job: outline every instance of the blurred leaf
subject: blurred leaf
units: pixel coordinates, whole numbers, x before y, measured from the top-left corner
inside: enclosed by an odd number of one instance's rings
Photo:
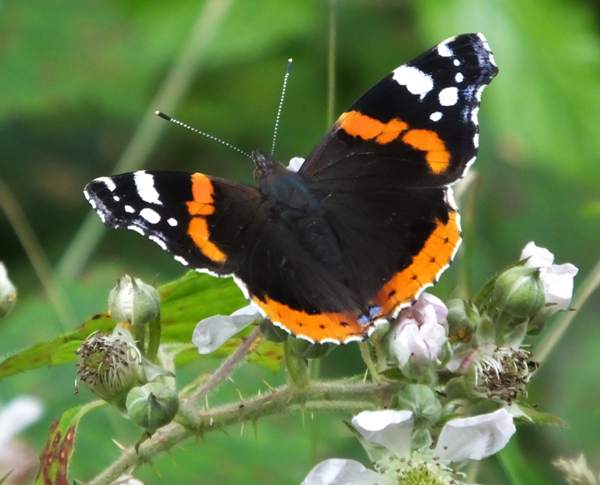
[[[244,305],[244,300],[239,290],[230,280],[218,279],[190,271],[182,277],[159,288],[161,296],[161,311],[163,328],[161,341],[165,343],[190,343],[193,330],[199,320],[215,314],[227,314]],[[76,360],[75,351],[90,334],[96,331],[110,331],[115,325],[108,314],[97,314],[89,319],[78,329],[42,343],[37,344],[13,355],[0,362],[0,379],[29,370],[72,362]],[[282,351],[280,346],[261,338],[248,360],[273,370],[278,369],[281,361]],[[224,358],[236,349],[251,329],[247,329],[231,339],[217,351],[207,356],[209,358]],[[179,365],[201,358],[195,349],[182,352],[176,360]]]
[[[553,426],[563,428],[567,428],[568,424],[561,418],[552,414],[540,411],[532,407],[528,404],[523,402],[517,402],[518,406],[522,412],[536,424],[542,425]]]
[[[498,461],[505,472],[509,480],[501,483],[509,483],[513,485],[530,485],[536,483],[548,483],[539,481],[544,475],[540,470],[527,460],[525,456],[520,449],[517,437],[515,435],[502,451],[496,455]]]
[[[73,407],[64,412],[59,421],[55,421],[51,426],[47,442],[40,456],[40,469],[35,482],[36,485],[69,485],[68,472],[71,458],[75,448],[75,440],[78,427],[80,421],[83,416],[95,408],[104,404],[102,401],[95,401],[85,405]]]

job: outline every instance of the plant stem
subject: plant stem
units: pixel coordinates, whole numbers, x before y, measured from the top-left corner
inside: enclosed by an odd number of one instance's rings
[[[53,307],[59,319],[61,331],[74,327],[77,321],[69,304],[55,284],[48,259],[25,214],[20,205],[5,182],[0,179],[0,206],[7,218],[25,251],[50,303]]]
[[[381,377],[377,370],[376,364],[373,360],[370,347],[368,342],[360,342],[359,345],[360,354],[368,369],[372,379],[376,382],[381,382]]]
[[[600,285],[600,259],[582,284],[573,303],[574,311],[569,311],[565,312],[560,320],[556,323],[552,329],[540,342],[535,352],[535,358],[541,366],[548,356],[559,342],[577,314],[588,299]]]
[[[186,427],[173,423],[159,430],[149,439],[142,444],[137,451],[133,447],[128,449],[114,462],[95,478],[90,481],[88,485],[106,485],[112,483],[118,477],[136,467],[149,462],[157,455],[167,451],[177,444],[196,435],[219,430],[229,425],[255,421],[260,418],[285,412],[301,410],[322,411],[342,411],[357,412],[364,409],[372,409],[381,401],[398,390],[402,384],[396,382],[383,384],[332,382],[313,382],[303,389],[287,386],[278,387],[268,394],[202,411],[195,412],[193,419]],[[187,399],[186,406],[199,406],[198,393],[195,399]]]
[[[215,36],[232,4],[232,0],[207,0],[203,5],[197,17],[188,40],[184,43],[164,82],[150,103],[147,111],[114,170],[115,173],[130,171],[141,168],[155,147],[160,135],[167,125],[153,114],[157,108],[170,112],[175,109],[187,91],[205,58],[211,41]],[[55,272],[61,277],[71,279],[79,275],[103,234],[103,227],[97,219],[96,215],[90,211],[63,256]]]
[[[187,398],[181,406],[180,414],[184,416],[189,421],[193,421],[196,414],[195,403],[202,402],[208,394],[213,389],[230,376],[234,369],[245,357],[254,343],[260,337],[260,327],[257,326],[235,351],[226,359],[222,363],[198,388],[190,393]],[[184,404],[189,403],[189,405]]]
[[[290,338],[291,339],[295,337],[289,337],[284,343],[284,356],[289,379],[290,385],[299,388],[304,388],[309,382],[308,369],[308,365],[305,359],[294,354],[291,348]]]
[[[333,122],[335,106],[335,86],[336,82],[335,75],[336,53],[336,0],[329,0],[328,7],[328,39],[327,62],[327,130]]]

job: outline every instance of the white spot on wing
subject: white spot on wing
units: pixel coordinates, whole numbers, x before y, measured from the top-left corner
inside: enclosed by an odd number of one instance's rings
[[[175,255],[177,256],[174,256],[174,259],[180,263],[185,266],[187,266],[189,265],[188,261],[183,258],[184,257],[179,256]]]
[[[124,208],[125,212],[130,213],[135,213],[135,211],[133,207],[129,205],[125,205]]]
[[[295,157],[291,158],[288,164],[287,169],[293,172],[298,172],[303,164],[305,160],[304,158],[300,157]]]
[[[119,202],[121,200],[120,197],[115,195],[114,197],[113,195],[113,199],[115,202]]]
[[[134,180],[139,197],[146,202],[155,204],[162,205],[162,202],[160,201],[159,194],[155,187],[154,182],[154,177],[150,174],[144,171],[138,171],[134,173]]]
[[[150,235],[148,238],[152,241],[154,242],[164,250],[167,250],[167,247],[164,241],[158,237],[154,235]]]
[[[457,83],[461,83],[464,79],[464,75],[462,73],[458,72],[455,76],[455,80]]]
[[[461,63],[458,59],[454,59],[453,63],[455,67],[456,65],[457,67],[461,65]]]
[[[168,219],[167,222],[170,226],[174,227],[178,225],[178,223],[176,219],[171,217],[171,218]]]
[[[145,236],[144,230],[139,227],[134,225],[130,225],[126,227],[128,229],[138,233],[139,234],[143,236],[144,234]]]
[[[458,89],[455,87],[449,87],[441,90],[439,94],[439,101],[442,106],[452,106],[456,104],[458,100]]]
[[[107,188],[112,192],[116,189],[116,185],[112,179],[108,177],[100,177],[93,180],[96,182],[104,183]]]
[[[479,146],[479,135],[480,134],[476,133],[475,134],[473,137],[473,144],[475,148],[478,148]]]
[[[474,107],[471,113],[471,121],[476,125],[478,125],[478,115],[479,107]]]
[[[409,92],[420,97],[421,101],[433,88],[433,81],[432,77],[417,68],[412,66],[402,65],[393,71],[393,79],[401,85],[406,87]]]
[[[446,40],[439,44],[437,50],[438,50],[438,54],[442,57],[450,57],[453,55],[453,51],[449,48],[447,44],[454,39],[452,38]]]
[[[442,117],[443,116],[441,112],[438,111],[431,114],[429,118],[433,121],[435,122],[439,121]]]
[[[145,208],[140,211],[140,216],[142,217],[149,222],[153,224],[157,224],[161,219],[160,215],[155,211],[149,208]]]

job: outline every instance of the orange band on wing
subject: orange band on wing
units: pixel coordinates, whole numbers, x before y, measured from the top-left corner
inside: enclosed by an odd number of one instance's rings
[[[215,210],[214,205],[214,190],[213,185],[209,177],[200,173],[195,173],[191,176],[192,186],[192,192],[193,200],[187,202],[188,213],[192,216],[188,228],[188,234],[205,257],[216,263],[222,263],[226,261],[227,257],[210,239],[210,233],[207,221],[205,216],[213,214]]]
[[[433,131],[422,129],[411,129],[402,136],[402,141],[418,150],[426,152],[426,160],[431,170],[435,174],[439,174],[445,171],[448,167],[450,160],[450,155],[443,140]]]
[[[397,118],[395,118],[386,123],[380,121],[376,119],[363,114],[358,111],[353,110],[342,114],[338,120],[340,128],[345,131],[348,135],[361,138],[365,140],[373,140],[379,144],[386,144],[391,142],[397,138],[403,132],[408,129],[408,124]]]
[[[227,257],[209,238],[209,231],[206,219],[202,217],[195,217],[191,219],[188,228],[188,233],[196,245],[206,257],[215,262],[220,263],[226,261]]]
[[[210,178],[203,174],[199,173],[194,173],[191,178],[192,180],[192,190],[193,200],[188,202],[187,201],[188,212],[192,215],[209,215],[215,212],[213,203],[214,191]]]
[[[328,313],[311,314],[291,308],[284,304],[266,297],[264,301],[254,296],[252,299],[263,311],[270,320],[284,326],[295,335],[305,336],[317,342],[329,339],[333,339],[339,342],[343,342],[354,336],[362,337],[368,328],[357,323],[357,314],[328,312]]]
[[[436,227],[410,265],[394,275],[383,287],[376,296],[375,301],[382,309],[382,314],[391,314],[399,304],[411,302],[422,288],[436,279],[444,268],[451,260],[455,250],[461,239],[457,212],[449,211],[449,220],[445,224],[438,220]]]

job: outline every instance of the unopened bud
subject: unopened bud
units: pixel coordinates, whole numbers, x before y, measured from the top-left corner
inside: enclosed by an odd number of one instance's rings
[[[6,269],[3,263],[0,262],[0,318],[7,316],[12,310],[16,303],[17,297],[17,290],[10,280]]]
[[[515,266],[505,271],[499,275],[494,284],[493,297],[495,305],[515,318],[524,319],[533,317],[543,306],[545,301],[544,294],[544,288],[539,276],[539,269],[520,266]]]
[[[472,303],[466,302],[461,299],[452,299],[446,302],[448,310],[447,323],[448,321],[449,333],[448,338],[451,343],[466,343],[470,342],[474,332],[478,325],[480,318],[478,310]]]
[[[133,387],[143,382],[142,355],[136,346],[130,333],[118,327],[110,334],[95,333],[86,339],[76,352],[78,354],[77,371],[79,379],[83,382],[99,397],[120,407],[124,406],[127,392]]]
[[[109,297],[109,310],[114,321],[118,323],[123,322],[128,322],[135,326],[145,324],[155,320],[159,317],[160,311],[160,296],[155,288],[145,283],[140,278],[134,278],[128,275],[125,275],[118,280],[116,285],[111,291]]]
[[[306,359],[317,359],[326,356],[332,351],[334,345],[329,343],[320,344],[318,343],[312,343],[302,339],[290,337],[289,342],[290,350],[298,357]]]
[[[132,388],[128,393],[126,403],[127,414],[131,420],[140,426],[151,432],[171,422],[178,410],[179,406],[179,402],[177,394],[173,388],[163,383],[155,382]]]
[[[412,411],[416,419],[423,419],[433,424],[440,419],[442,411],[442,406],[432,389],[428,386],[420,384],[408,384],[402,389],[398,395],[399,404],[402,409],[408,409]]]

